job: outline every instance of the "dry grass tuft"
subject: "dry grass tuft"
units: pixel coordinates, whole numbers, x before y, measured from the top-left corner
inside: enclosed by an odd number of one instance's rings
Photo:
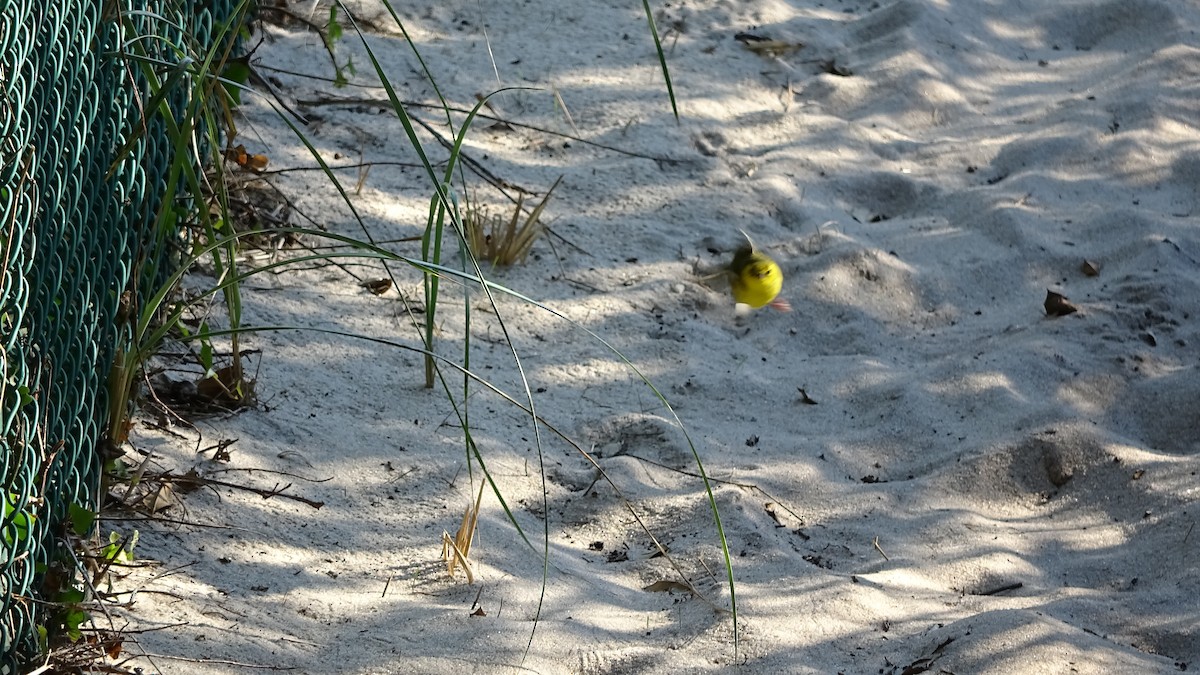
[[[559,177],[543,198],[522,221],[524,196],[520,196],[511,216],[507,220],[500,214],[492,214],[487,206],[472,201],[465,210],[463,221],[467,243],[476,260],[488,261],[497,266],[507,266],[524,262],[533,244],[545,229],[540,220],[541,213],[563,177]]]
[[[480,504],[485,483],[481,483],[474,505],[468,505],[459,528],[453,538],[447,532],[443,531],[443,543],[442,558],[446,563],[449,576],[454,579],[457,568],[461,566],[469,584],[473,584],[474,577],[469,564],[468,559],[477,525]]]

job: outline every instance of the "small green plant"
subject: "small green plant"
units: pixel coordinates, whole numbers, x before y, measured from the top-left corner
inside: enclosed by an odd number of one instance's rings
[[[83,605],[86,599],[84,591],[73,587],[68,587],[60,592],[54,601],[58,609],[51,617],[47,625],[39,631],[41,638],[48,640],[51,636],[62,635],[72,642],[78,642],[82,635],[81,626],[92,618]]]
[[[235,134],[232,108],[237,102],[228,90],[241,91],[238,79],[228,80],[215,76],[228,70],[237,36],[250,7],[248,0],[243,0],[224,25],[213,28],[212,48],[202,49],[188,33],[165,16],[148,12],[138,14],[180,32],[184,39],[165,48],[175,61],[167,61],[137,38],[126,42],[121,56],[143,76],[151,95],[144,112],[163,125],[172,148],[163,198],[151,230],[156,236],[139,252],[135,269],[154,268],[169,258],[168,251],[186,244],[203,251],[224,296],[228,321],[235,330],[241,323],[241,304],[238,284],[223,283],[236,275],[237,238],[229,224],[225,172],[217,169],[206,176],[197,167],[223,165],[222,142],[231,143]],[[145,289],[137,286],[142,277],[137,274],[121,295],[116,322],[125,329],[109,372],[106,458],[118,457],[131,429],[138,382],[148,359],[157,352],[164,338],[183,325],[180,320],[191,301],[172,302],[182,275],[180,271],[167,276],[158,288]],[[234,408],[253,401],[252,384],[244,379],[237,331],[230,335],[232,358],[221,384]],[[127,139],[109,173],[115,171],[149,124],[143,123]],[[183,269],[197,263],[201,257],[193,255],[181,262]],[[182,111],[172,106],[171,100],[184,100]],[[125,17],[130,34],[137,35],[135,26]],[[205,375],[212,374],[211,357]],[[186,242],[180,233],[191,235]]]
[[[476,200],[466,205],[463,214],[464,237],[471,252],[477,260],[490,262],[495,266],[508,266],[524,262],[534,242],[543,234],[545,227],[540,221],[541,214],[553,193],[562,180],[561,175],[538,204],[527,215],[524,210],[524,194],[520,195],[510,217],[506,219],[500,214],[491,212],[489,208]]]
[[[21,497],[17,494],[9,492],[0,497],[2,508],[3,538],[9,550],[17,550],[18,546],[28,540],[36,518],[35,514],[20,507]]]

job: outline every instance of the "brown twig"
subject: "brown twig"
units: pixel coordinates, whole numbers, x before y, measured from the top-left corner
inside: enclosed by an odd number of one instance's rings
[[[628,156],[670,165],[681,163],[680,159],[636,152],[590,140],[578,135],[559,132],[534,125],[516,122],[494,115],[489,115],[481,112],[476,114],[477,118],[500,123],[516,128],[521,128],[536,132],[563,138],[586,145]],[[388,100],[372,98],[344,99],[322,97],[315,99],[298,100],[297,104],[304,106],[339,105],[365,105],[378,106],[391,109],[391,104]],[[406,107],[442,110],[463,114],[470,114],[470,110],[450,106],[444,107],[440,105],[409,101],[400,101]]]
[[[147,658],[156,658],[200,664],[228,665],[243,668],[277,671],[290,671],[297,670],[297,666],[284,666],[261,664],[256,664],[223,659],[203,658],[192,658],[173,655],[144,653],[139,656]]]
[[[879,553],[883,557],[885,561],[890,561],[890,559],[887,555],[882,549],[879,543],[879,538],[880,537],[876,536],[873,541],[873,546]]]
[[[261,496],[265,499],[280,497],[305,504],[315,509],[319,509],[324,505],[324,501],[316,501],[295,495],[287,494],[283,492],[291,487],[290,483],[282,487],[276,487],[269,490],[203,477],[193,471],[186,474],[175,474],[171,472],[166,472],[153,476],[151,480],[155,480],[167,483],[174,483],[182,486],[201,487],[217,486],[250,492]]]

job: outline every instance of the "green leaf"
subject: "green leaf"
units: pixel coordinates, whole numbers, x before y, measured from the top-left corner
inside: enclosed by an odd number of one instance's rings
[[[85,599],[85,595],[83,591],[70,585],[60,593],[56,601],[65,605],[82,603]]]
[[[251,70],[245,58],[231,60],[226,66],[221,74],[222,79],[237,83],[243,86],[247,85]],[[236,106],[241,104],[241,97],[242,87],[225,82],[223,86],[228,96]]]
[[[65,611],[63,615],[62,622],[68,637],[72,642],[78,642],[82,636],[80,626],[91,618],[89,614],[80,607],[76,606]]]
[[[110,543],[100,551],[104,559],[117,563],[130,563],[134,561],[134,557],[133,550],[139,538],[139,531],[135,530],[123,547],[121,545],[124,538],[117,531],[111,531],[109,539]]]
[[[213,348],[211,340],[202,338],[199,356],[200,365],[205,369],[204,378],[212,377],[216,374],[213,367]],[[200,327],[200,334],[207,334],[209,329],[206,322],[203,322]]]
[[[77,536],[84,537],[91,532],[97,513],[75,503],[71,503],[69,507],[69,515],[72,525],[74,531]]]
[[[5,524],[3,530],[3,537],[8,547],[13,548],[19,542],[23,542],[29,539],[33,525],[36,519],[34,514],[24,511],[18,511],[16,504],[20,501],[19,495],[12,493],[8,493],[3,500],[3,520]]]

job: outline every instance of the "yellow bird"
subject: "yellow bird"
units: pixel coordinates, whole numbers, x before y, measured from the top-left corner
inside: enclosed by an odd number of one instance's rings
[[[729,277],[733,297],[738,304],[757,309],[769,305],[778,311],[790,311],[791,307],[787,300],[777,297],[782,289],[783,275],[779,265],[767,255],[755,249],[752,242],[747,235],[747,244],[740,247],[735,253],[733,259],[726,269]]]

